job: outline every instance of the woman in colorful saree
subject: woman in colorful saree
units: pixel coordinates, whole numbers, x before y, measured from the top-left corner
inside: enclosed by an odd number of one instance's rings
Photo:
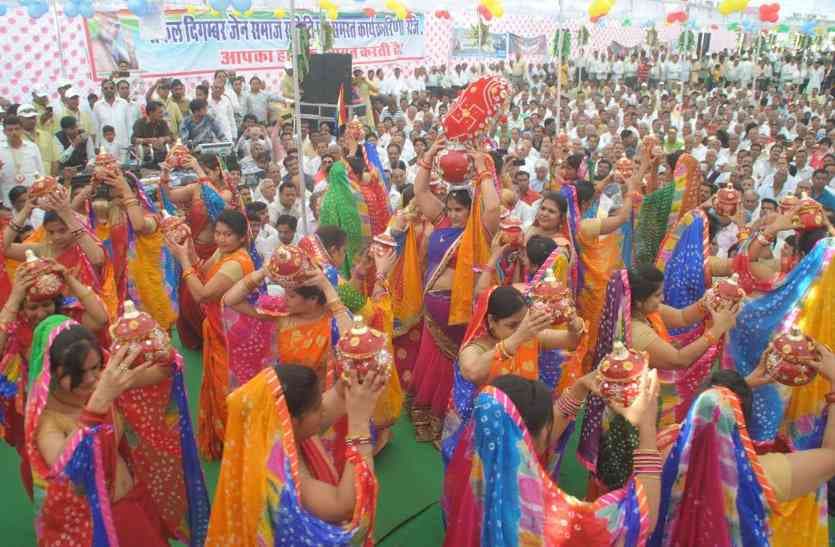
[[[277,327],[276,347],[268,349],[269,355],[277,358],[279,363],[293,363],[307,367],[314,371],[322,387],[327,387],[327,376],[332,370],[332,335],[338,340],[339,336],[352,328],[351,316],[346,307],[341,301],[336,289],[321,269],[315,268],[301,285],[285,283],[284,307],[278,314],[249,303],[248,295],[268,279],[269,269],[265,266],[246,275],[231,288],[223,298],[223,304],[246,316],[276,323]],[[335,253],[338,259],[342,254]],[[344,254],[344,243],[341,247]]]
[[[461,429],[466,426],[472,412],[473,399],[480,387],[490,383],[496,377],[507,374],[514,374],[526,379],[541,380],[539,366],[540,352],[555,349],[574,349],[585,330],[585,322],[576,315],[568,324],[568,330],[556,330],[551,328],[552,318],[549,313],[534,307],[529,308],[523,295],[515,287],[493,287],[482,292],[477,302],[471,322],[464,337],[455,367],[454,387],[444,425],[442,451],[444,461],[448,463],[457,444]]]
[[[64,266],[53,261],[52,270],[64,278],[70,296],[78,300],[77,305],[64,307],[64,297],[48,300],[37,300],[29,295],[29,290],[35,283],[39,274],[23,265],[17,268],[9,297],[0,311],[0,346],[2,353],[0,364],[0,425],[6,441],[17,450],[21,460],[21,478],[27,492],[32,496],[31,472],[25,452],[24,433],[24,409],[29,381],[29,358],[34,329],[42,320],[55,313],[67,313],[77,318],[78,322],[94,332],[101,332],[108,323],[108,315],[101,300],[92,289],[80,283]]]
[[[335,386],[323,393],[317,376],[311,368],[301,365],[284,364],[264,369],[254,378],[229,396],[229,424],[220,475],[206,545],[212,547],[238,545],[372,545],[378,486],[374,473],[369,424],[377,399],[387,381],[386,375],[373,373],[360,382],[353,372],[344,376]],[[340,477],[319,435],[347,413],[348,426],[347,445],[347,463]]]
[[[167,331],[177,318],[172,302],[177,296],[171,280],[165,276],[164,237],[160,230],[155,208],[146,197],[137,179],[131,173],[98,169],[95,176],[112,188],[112,197],[103,212],[104,218],[96,217],[96,229],[102,231],[99,236],[103,241],[109,241],[110,256],[113,267],[120,314],[122,302],[129,299],[146,311]]]
[[[583,502],[560,490],[550,477],[548,469],[553,444],[571,420],[560,405],[556,408],[550,390],[541,382],[510,375],[500,376],[478,394],[474,402],[473,417],[462,436],[445,476],[443,501],[447,519],[447,532],[444,545],[459,547],[486,545],[617,545],[634,546],[643,545],[654,526],[658,511],[661,459],[656,446],[655,409],[659,382],[652,370],[642,377],[639,397],[627,408],[615,409],[639,428],[641,441],[635,455],[642,461],[634,476],[622,489],[609,493],[593,502]]]
[[[172,237],[166,237],[166,244],[183,269],[182,282],[190,292],[194,300],[205,309],[205,319],[203,325],[203,378],[201,386],[198,437],[201,455],[205,458],[215,460],[220,458],[223,444],[223,433],[226,421],[225,400],[228,393],[229,370],[228,353],[222,320],[221,299],[232,286],[255,269],[247,249],[248,226],[245,217],[238,211],[227,209],[220,214],[214,227],[214,240],[217,246],[215,253],[206,262],[198,259],[191,238],[181,245]]]
[[[210,179],[202,178],[204,172],[196,160],[191,156],[188,166],[195,170],[201,178],[195,183],[174,188],[170,186],[170,173],[164,165],[160,177],[160,194],[168,212],[173,214],[175,208],[183,212],[192,235],[194,248],[197,258],[201,260],[209,260],[218,248],[214,240],[214,224],[226,205],[225,199],[219,192]],[[191,292],[184,284],[180,283],[179,289],[177,327],[177,331],[184,346],[194,351],[202,346],[202,327],[205,316],[200,304],[195,301]],[[212,174],[216,178],[221,176]]]
[[[13,243],[16,234],[22,230],[34,206],[30,199],[17,215],[5,228],[3,233],[6,258],[21,262],[25,261],[25,251],[31,249],[40,258],[52,258],[65,267],[82,283],[90,287],[101,296],[104,289],[101,275],[106,265],[106,253],[102,244],[84,224],[82,218],[70,208],[69,194],[65,189],[42,199],[47,210],[43,220],[45,240],[35,243]]]
[[[821,439],[819,448],[789,452],[758,452],[749,435],[747,426],[753,411],[752,389],[773,381],[760,367],[744,379],[735,371],[724,370],[713,373],[708,388],[695,399],[685,421],[675,428],[660,434],[665,461],[662,477],[661,502],[658,523],[649,543],[653,547],[665,545],[731,545],[735,546],[800,545],[826,545],[826,535],[796,525],[794,539],[788,543],[779,543],[779,538],[773,535],[772,516],[780,510],[780,503],[795,500],[817,490],[835,474],[835,405],[828,404],[821,415],[826,425],[818,433]],[[811,363],[830,384],[835,381],[835,355],[822,345],[817,345],[822,359]],[[827,401],[835,397],[830,392]]]
[[[203,544],[208,521],[208,500],[192,434],[180,359],[165,367],[150,361],[134,364],[142,349],[137,345],[126,345],[108,358],[89,330],[64,316],[54,315],[41,322],[34,332],[31,363],[31,385],[26,407],[26,445],[33,472],[36,506],[35,526],[39,545],[56,545],[68,541],[80,545],[167,546],[169,538],[195,546]]]
[[[453,190],[447,195],[445,204],[433,195],[429,187],[430,171],[435,155],[445,146],[445,139],[438,138],[420,161],[415,183],[415,200],[422,213],[435,226],[428,243],[426,280],[424,284],[424,327],[418,352],[421,357],[415,366],[409,392],[414,396],[411,413],[418,441],[439,441],[453,383],[453,364],[470,317],[475,279],[474,267],[482,266],[489,257],[489,242],[499,227],[499,200],[495,185],[495,176],[488,164],[488,155],[477,152],[472,153],[477,178],[474,198],[467,190]]]

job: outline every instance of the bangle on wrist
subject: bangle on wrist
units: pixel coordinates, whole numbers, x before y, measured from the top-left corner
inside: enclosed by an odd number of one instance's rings
[[[182,275],[182,279],[185,281],[188,277],[195,275],[196,275],[196,270],[192,267],[189,268],[183,271]]]
[[[703,335],[708,341],[710,346],[714,345],[718,342],[718,338],[712,334],[709,330],[710,329],[706,329],[703,334]]]
[[[346,437],[345,442],[346,446],[353,447],[357,447],[365,445],[372,446],[373,442],[371,436],[355,436],[351,437]]]
[[[632,460],[633,458],[633,473],[636,475],[660,475],[663,468],[663,464],[660,453],[657,449],[638,449],[633,450]]]
[[[557,402],[557,409],[565,418],[574,419],[581,408],[582,402],[575,399],[565,390]]]

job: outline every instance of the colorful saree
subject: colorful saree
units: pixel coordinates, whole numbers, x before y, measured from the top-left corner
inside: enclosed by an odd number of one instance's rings
[[[372,419],[374,425],[378,431],[392,426],[400,418],[404,398],[398,372],[396,366],[391,372],[389,381],[378,399]],[[393,315],[391,298],[386,295],[376,298],[369,298],[364,308],[359,312],[369,326],[386,334],[389,342],[386,349],[391,355],[393,351],[392,341],[393,327]]]
[[[108,419],[92,420],[82,415],[81,425],[68,440],[62,454],[51,467],[43,459],[37,445],[38,426],[47,405],[51,379],[49,353],[51,345],[58,334],[76,323],[63,316],[54,315],[41,322],[35,331],[31,357],[31,378],[26,410],[26,442],[33,473],[35,492],[35,526],[39,545],[58,545],[70,534],[74,545],[114,546],[119,545],[153,545],[155,541],[173,539],[192,546],[204,545],[209,516],[209,503],[192,431],[180,356],[173,365],[171,378],[159,384],[127,391],[114,402],[114,411]],[[113,503],[110,498],[115,475],[116,451],[125,459],[134,481],[133,489],[123,498]]]
[[[802,331],[820,342],[830,346],[835,345],[835,267],[831,264],[835,251],[835,239],[829,238],[820,241],[783,280],[773,291],[746,303],[737,317],[736,327],[729,332],[727,352],[739,373],[745,376],[755,368],[772,336],[792,324],[798,324]],[[810,384],[790,389],[774,384],[755,389],[751,422],[748,426],[753,440],[766,446],[772,445],[781,438],[797,449],[808,449],[820,446],[822,432],[825,424],[822,415],[825,394],[831,390],[829,383],[819,375]],[[788,502],[780,503],[770,522],[774,544],[828,545],[828,523],[826,517],[826,484],[817,491]]]
[[[364,205],[364,201],[355,196],[348,177],[348,168],[344,161],[338,161],[331,166],[328,176],[328,189],[323,198],[320,211],[319,226],[331,225],[338,226],[348,234],[346,258],[341,270],[342,274],[348,279],[357,254],[371,237],[370,222],[366,214],[364,219],[359,207]]]
[[[480,386],[477,386],[463,377],[457,358],[454,364],[454,381],[452,391],[443,425],[441,444],[441,453],[445,465],[449,463],[458,444],[461,432],[468,422],[472,413],[474,400]],[[521,345],[510,359],[505,359],[495,356],[487,378],[484,383],[488,384],[497,377],[506,374],[513,374],[528,379],[540,379],[538,370],[539,346],[535,339]],[[473,317],[461,344],[461,350],[472,344],[488,351],[493,348],[484,347],[476,341],[487,334],[487,307],[495,286],[482,291],[473,313]]]
[[[423,290],[422,282],[423,268],[420,251],[422,242],[426,236],[428,222],[423,222],[420,231],[420,239],[417,234],[417,223],[410,223],[402,237],[397,238],[399,257],[389,277],[393,312],[393,342],[395,362],[399,376],[407,384],[411,382],[412,373],[418,353],[422,328]]]
[[[773,491],[766,478],[748,433],[740,404],[735,394],[726,388],[716,387],[704,392],[696,399],[680,429],[677,439],[665,462],[662,475],[661,499],[658,522],[649,543],[653,547],[681,545],[732,546],[805,545],[799,538],[789,543],[771,542],[768,518],[778,507]]]
[[[372,545],[378,486],[373,472],[355,450],[348,449],[348,461],[354,465],[356,499],[354,513],[350,522],[339,524],[325,522],[308,512],[301,502],[300,487],[300,465],[305,465],[314,478],[333,483],[333,471],[324,466],[328,456],[322,452],[321,444],[309,439],[297,445],[281,384],[273,368],[267,368],[229,396],[229,420],[223,460],[206,545],[210,547],[235,544],[248,546],[287,545]]]
[[[423,328],[418,353],[421,357],[415,365],[410,391],[414,397],[411,416],[421,440],[439,439],[453,381],[453,363],[457,356],[459,346],[465,332],[465,326],[450,326],[449,321],[451,301],[451,291],[426,291],[424,295],[424,315]],[[454,264],[463,231],[461,228],[435,228],[429,239],[427,259],[428,264],[425,290],[431,289],[435,281],[446,269]]]
[[[707,263],[710,251],[708,221],[703,211],[695,209],[684,214],[673,230],[669,232],[661,246],[655,265],[664,274],[663,303],[681,310],[699,300],[712,282]],[[694,397],[714,367],[718,367],[724,345],[724,337],[710,347],[685,370],[659,370],[659,378],[662,382],[662,400],[661,427],[683,421]],[[671,330],[671,343],[678,347],[685,347],[703,334],[707,324],[702,320],[695,326]]]
[[[220,458],[222,452],[226,414],[226,397],[229,391],[230,362],[222,315],[222,302],[218,300],[204,304],[205,318],[203,325],[203,376],[201,385],[199,405],[198,438],[201,455],[206,459],[215,460]],[[208,270],[200,273],[201,280],[205,283],[218,274],[223,266],[230,262],[238,262],[244,276],[253,271],[253,264],[247,251],[242,248],[228,255],[220,256],[210,265]],[[183,289],[189,290],[184,282]],[[231,281],[237,282],[238,278]]]
[[[633,480],[624,488],[608,494],[591,503],[579,501],[559,489],[542,466],[529,433],[511,400],[498,389],[488,385],[475,399],[473,417],[462,436],[445,476],[443,504],[447,518],[447,532],[444,545],[451,547],[474,547],[486,545],[546,545],[550,546],[575,545],[614,545],[621,541],[628,547],[643,545],[648,534],[647,509],[642,487]]]
[[[637,223],[634,240],[635,247],[634,258],[636,264],[650,264],[654,262],[664,237],[680,218],[685,213],[698,205],[698,197],[701,175],[698,161],[689,154],[682,154],[676,163],[673,182],[645,196],[638,213]]]

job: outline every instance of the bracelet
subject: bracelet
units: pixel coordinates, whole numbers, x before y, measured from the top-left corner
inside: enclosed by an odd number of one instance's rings
[[[72,231],[71,234],[74,239],[79,239],[79,238],[87,233],[85,228],[83,226]]]
[[[707,305],[704,301],[704,299],[701,299],[697,301],[697,309],[701,312],[703,316],[708,316],[710,312],[710,311]]]
[[[195,275],[196,275],[196,270],[192,267],[184,271],[182,275],[182,279],[185,280],[189,277]]]
[[[574,321],[572,321],[571,327],[574,331],[576,335],[581,336],[587,332],[587,324],[585,320],[579,317],[576,317],[576,319],[579,319],[580,323],[581,324],[579,329],[575,329],[574,326]]]
[[[703,334],[703,335],[708,341],[710,346],[714,345],[718,342],[718,338],[713,335],[708,331],[710,330],[705,330]]]
[[[417,161],[418,166],[428,171],[432,171],[432,167],[431,163],[422,158],[418,160]]]
[[[17,233],[22,233],[26,231],[25,227],[18,225],[16,222],[12,221],[9,224],[13,231]]]
[[[360,437],[346,437],[345,442],[346,446],[353,447],[357,447],[365,445],[370,446],[374,443],[370,436],[362,436]]]
[[[337,301],[331,304],[332,303],[326,304],[334,317],[340,313],[346,312],[347,314],[348,309],[341,301]]]
[[[565,418],[574,419],[581,408],[582,402],[575,399],[568,394],[568,390],[560,396],[557,402],[557,409]]]
[[[123,200],[124,208],[128,208],[132,206],[139,206],[139,200],[134,197],[130,197],[132,198],[127,198]]]
[[[657,449],[635,449],[633,452],[633,473],[636,475],[660,475],[663,468],[663,464],[660,453]]]
[[[501,360],[507,360],[513,358],[514,354],[509,351],[506,347],[504,340],[497,342],[495,349],[498,354]]]

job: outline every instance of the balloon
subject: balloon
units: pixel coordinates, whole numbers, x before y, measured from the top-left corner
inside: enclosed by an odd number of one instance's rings
[[[723,15],[728,15],[732,13],[744,11],[747,7],[748,3],[748,0],[722,0],[718,6],[718,11]]]
[[[209,0],[209,5],[211,9],[217,12],[221,12],[221,13],[226,11],[229,5],[229,0]]]
[[[677,11],[668,14],[666,18],[667,23],[672,24],[677,22],[681,23],[685,23],[687,21],[688,17],[687,13],[683,11]]]
[[[482,4],[480,4],[477,9],[478,13],[484,20],[489,21],[492,19],[492,14],[487,7]]]
[[[240,12],[246,12],[251,8],[252,4],[252,0],[230,0],[231,5]]]
[[[286,10],[282,8],[278,8],[273,12],[273,16],[277,19],[282,19],[286,17]]]
[[[141,17],[146,15],[148,10],[148,6],[146,0],[128,0],[127,5],[129,11],[134,14]],[[79,4],[79,14],[81,10],[81,6]]]
[[[614,0],[593,0],[589,6],[588,11],[589,15],[593,22],[595,22],[604,16],[608,14],[614,5]]]
[[[78,4],[78,8],[79,14],[84,18],[88,19],[94,17],[95,11],[93,7],[92,2],[88,1],[86,2],[82,2]],[[146,6],[150,12],[150,6]]]
[[[816,24],[814,21],[809,21],[800,26],[800,32],[805,35],[810,35],[814,34],[814,31]]]
[[[363,9],[363,12],[367,17],[372,18],[376,16],[376,12],[373,8],[367,7]]]
[[[6,15],[7,11],[7,6],[4,4],[0,4],[0,16]]]
[[[779,33],[787,33],[790,31],[790,27],[786,24],[780,24],[776,27],[776,31]]]
[[[755,22],[749,20],[745,20],[742,24],[743,31],[747,33],[754,32],[756,29]]]
[[[735,22],[727,25],[727,29],[732,31],[736,31],[739,30],[740,26],[739,23]]]
[[[446,10],[439,10],[434,13],[436,18],[441,19],[450,19],[451,17],[448,11]]]
[[[27,12],[30,17],[34,19],[38,19],[44,15],[49,11],[49,7],[47,4],[40,2],[31,2],[26,6]]]
[[[73,2],[69,1],[64,4],[63,13],[65,17],[72,18],[76,17],[79,13],[79,9],[78,5]],[[0,5],[4,10],[6,5]]]
[[[780,4],[776,3],[771,4],[764,4],[759,7],[759,21],[766,22],[775,23],[779,20],[779,16]]]

